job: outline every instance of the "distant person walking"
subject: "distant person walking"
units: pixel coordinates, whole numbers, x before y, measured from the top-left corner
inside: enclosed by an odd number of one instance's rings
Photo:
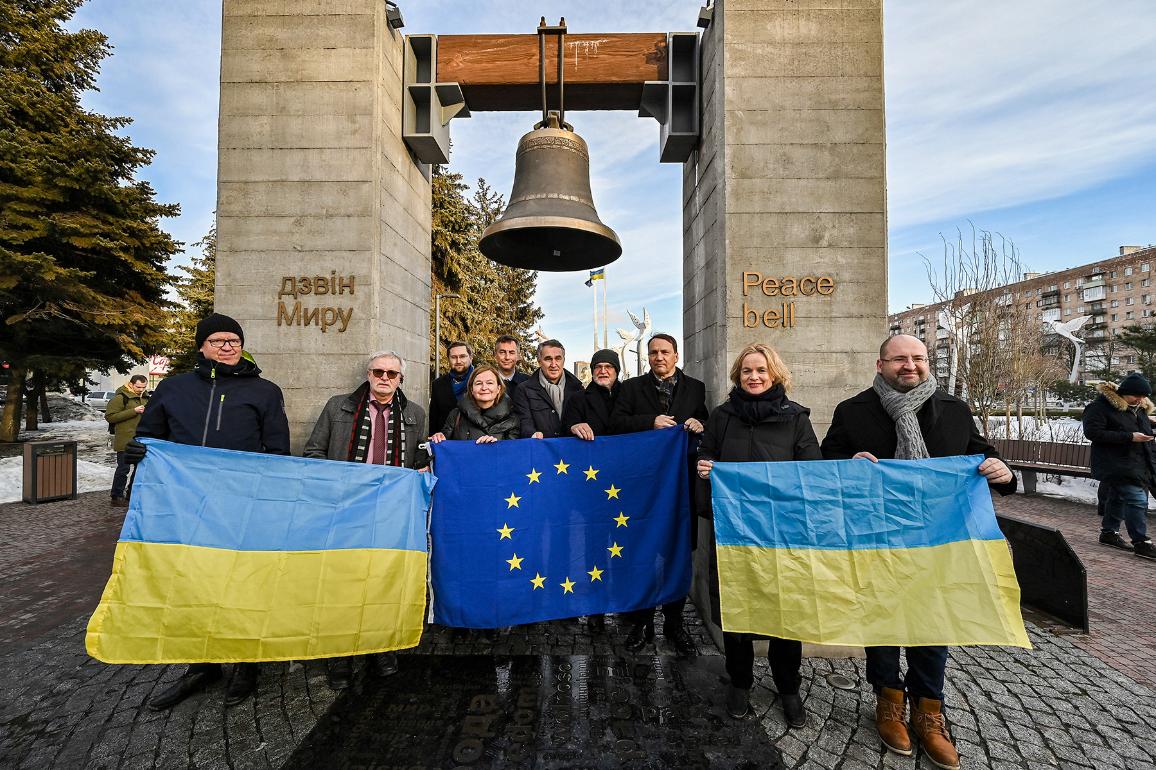
[[[1156,482],[1156,452],[1151,415],[1156,408],[1151,401],[1152,387],[1141,373],[1132,372],[1117,385],[1105,382],[1098,386],[1100,395],[1085,408],[1082,420],[1084,433],[1091,443],[1091,475],[1107,488],[1103,495],[1103,514],[1099,543],[1129,551],[1142,558],[1156,559],[1156,549],[1147,534],[1147,503],[1149,491]],[[1125,524],[1131,540],[1130,545],[1119,533],[1121,522]]]
[[[127,490],[129,473],[133,465],[125,460],[125,447],[135,435],[138,424],[145,409],[145,391],[147,387],[147,378],[143,375],[138,374],[132,376],[127,384],[120,387],[109,401],[105,410],[105,418],[113,435],[113,447],[116,454],[117,464],[113,479],[111,493],[111,505],[118,507],[128,507]]]

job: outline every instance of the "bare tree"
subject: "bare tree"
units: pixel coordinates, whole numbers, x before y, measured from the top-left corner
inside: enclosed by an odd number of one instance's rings
[[[969,241],[959,229],[954,242],[944,239],[942,264],[935,264],[922,255],[935,302],[942,303],[948,324],[956,333],[948,336],[957,393],[967,400],[979,418],[982,431],[987,435],[989,420],[1001,405],[1010,425],[1011,410],[1014,403],[1022,431],[1022,413],[1024,398],[1036,389],[1042,365],[1040,351],[1043,338],[1042,326],[1037,317],[1036,302],[1017,297],[1005,287],[1021,279],[1024,268],[1014,243],[1000,235],[972,227]]]

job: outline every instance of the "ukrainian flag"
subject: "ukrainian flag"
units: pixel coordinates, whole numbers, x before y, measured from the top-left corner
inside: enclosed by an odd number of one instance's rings
[[[722,623],[724,630],[762,634],[816,643],[854,646],[1003,645],[1030,647],[1019,609],[1020,593],[1009,548],[997,524],[988,485],[977,469],[983,456],[871,462],[862,459],[822,462],[715,463],[711,476],[716,535]]]
[[[424,616],[427,563],[425,520],[435,479],[430,475],[393,467],[256,454],[145,440],[150,449],[136,472],[131,503],[114,556],[113,572],[87,629],[86,646],[90,656],[109,663],[251,662],[319,658],[395,650],[418,645]]]

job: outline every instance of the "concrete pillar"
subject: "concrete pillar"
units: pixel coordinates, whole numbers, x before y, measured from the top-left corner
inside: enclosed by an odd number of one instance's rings
[[[419,404],[427,403],[431,227],[429,169],[414,160],[401,140],[403,36],[386,24],[384,3],[359,0],[224,0],[223,14],[217,221],[218,225],[216,309],[236,317],[246,330],[246,345],[268,378],[283,387],[295,451],[299,451],[326,399],[363,381],[366,355],[382,349],[395,349],[407,359],[405,393]]]
[[[886,183],[882,32],[882,0],[715,0],[713,22],[703,36],[702,142],[699,151],[684,165],[684,331],[688,372],[705,380],[711,405],[719,404],[731,386],[726,377],[733,358],[744,345],[759,341],[775,346],[794,375],[793,399],[809,407],[820,439],[824,435],[836,403],[869,386],[878,345],[887,333]],[[744,289],[744,272],[775,280],[765,295],[761,284]],[[797,280],[827,278],[826,293],[809,281],[810,294],[803,297]],[[792,294],[782,296],[783,278],[796,278]],[[695,599],[705,599],[705,583],[696,580]],[[699,551],[696,569],[704,574],[706,553]]]

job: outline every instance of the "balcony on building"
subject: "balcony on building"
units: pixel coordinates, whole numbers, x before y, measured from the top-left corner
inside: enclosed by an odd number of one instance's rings
[[[1082,301],[1087,302],[1101,300],[1105,299],[1107,291],[1106,286],[1101,282],[1095,285],[1085,284],[1082,288],[1081,292]]]

